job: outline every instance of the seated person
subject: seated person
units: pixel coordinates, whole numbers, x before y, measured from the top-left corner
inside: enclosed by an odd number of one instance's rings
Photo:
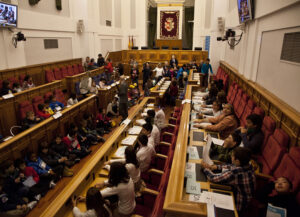
[[[22,123],[22,127],[24,130],[28,129],[32,127],[38,123],[41,122],[42,119],[38,117],[35,117],[34,112],[32,111],[28,111],[26,114],[26,118],[24,119]]]
[[[135,148],[137,151],[136,155],[140,166],[139,167],[142,173],[148,170],[151,162],[152,156],[154,156],[156,152],[153,145],[148,143],[148,139],[147,135],[143,134],[142,134],[138,136],[137,143]]]
[[[264,140],[264,135],[262,131],[261,132],[262,123],[262,119],[260,115],[255,114],[251,114],[246,117],[246,128],[240,127],[240,134],[242,138],[242,143],[245,147],[250,149],[253,155],[254,154],[258,154],[260,151],[262,144]]]
[[[114,162],[116,163],[111,164],[108,181],[103,182],[95,185],[96,188],[101,189],[106,186],[108,187],[100,191],[103,197],[106,198],[114,195],[118,196],[117,207],[113,211],[113,216],[124,216],[129,217],[134,212],[136,204],[135,199],[134,183],[130,177],[124,164],[118,162]]]
[[[110,170],[110,165],[115,162],[119,162],[124,163],[127,170],[131,179],[132,179],[135,186],[135,190],[136,192],[140,190],[142,182],[142,181],[140,178],[140,172],[139,163],[137,159],[136,153],[133,147],[134,146],[128,146],[125,150],[125,158],[121,159],[110,160],[104,163],[106,169]]]
[[[236,132],[231,133],[224,141],[224,142],[223,146],[217,145],[213,143],[211,145],[210,153],[210,157],[215,160],[217,160],[226,163],[232,163],[231,161],[231,157],[233,150],[239,146],[241,142],[241,138],[238,132],[234,131]]]
[[[90,74],[88,72],[81,80],[79,85],[80,93],[80,94],[84,95],[88,94],[91,87],[92,82],[92,78],[88,75]]]
[[[42,160],[57,173],[60,177],[64,176],[65,177],[69,177],[73,176],[73,170],[70,169],[66,166],[65,165],[66,160],[67,162],[67,157],[62,157],[50,149],[50,151],[47,142],[42,142],[39,147],[39,155]]]
[[[5,79],[2,83],[2,88],[0,92],[0,96],[6,95],[8,94],[12,94],[12,91],[10,87],[9,86],[10,82],[6,80]]]
[[[110,131],[111,125],[111,121],[109,117],[107,117],[107,116],[104,109],[100,108],[99,107],[99,112],[97,116],[96,115],[96,120],[97,126],[98,128],[102,128],[106,131]]]
[[[70,167],[74,165],[74,164],[79,162],[80,160],[81,159],[76,157],[78,156],[75,154],[70,153],[67,147],[62,141],[62,139],[60,135],[57,135],[55,139],[56,140],[52,142],[50,146],[51,150],[61,157],[63,157],[67,158],[67,161],[65,161],[66,165]]]
[[[118,98],[116,95],[113,100],[113,101],[108,104],[106,112],[107,112],[107,116],[110,118],[114,116],[118,116]]]
[[[146,124],[152,125],[152,129],[151,134],[150,134],[154,141],[154,146],[155,146],[159,145],[160,141],[160,132],[158,128],[154,123],[154,118],[150,117],[146,117],[145,122],[146,120]],[[154,111],[153,109],[152,111]]]
[[[205,104],[203,107],[207,107],[205,105],[210,105],[217,99],[218,90],[216,86],[213,84],[212,83],[209,87],[209,91],[208,96],[203,97],[204,101],[205,99]]]
[[[177,73],[177,77],[175,78],[179,79],[181,75],[182,77],[183,78],[184,78],[188,76],[189,72],[186,65],[184,63],[183,66],[179,69]]]
[[[83,119],[87,121],[87,127],[88,129],[96,132],[101,136],[103,136],[104,132],[104,129],[103,128],[99,128],[96,126],[96,122],[94,116],[92,114],[88,113],[84,113],[83,115]],[[103,139],[102,137],[103,141],[105,141],[104,137]]]
[[[72,93],[71,93],[70,97],[67,102],[67,105],[70,106],[71,106],[78,103],[78,98],[77,100],[76,94]]]
[[[44,179],[49,181],[50,183],[50,188],[52,188],[56,186],[55,182],[56,182],[61,179],[62,168],[61,167],[53,168],[53,169],[48,165],[39,157],[34,153],[28,153],[27,158],[27,166],[31,167],[36,171],[40,178],[40,179]],[[53,170],[56,169],[57,169],[57,171]]]
[[[145,82],[144,92],[144,96],[150,96],[150,89],[152,88],[153,84],[151,79],[149,77],[146,83]]]
[[[158,111],[155,114],[154,120],[154,124],[157,126],[160,131],[165,127],[165,123],[166,119],[165,120],[165,115],[164,111],[162,107],[159,107]]]
[[[89,92],[92,94],[98,94],[98,86],[97,86],[95,81],[93,79],[92,82]]]
[[[59,111],[63,109],[64,108],[64,104],[60,102],[57,101],[55,96],[53,95],[52,94],[49,98],[49,107],[54,111]]]
[[[179,93],[177,82],[176,80],[173,80],[171,83],[169,91],[170,99],[170,104],[171,106],[175,106],[177,97],[178,97],[178,91]]]
[[[296,198],[292,191],[293,187],[292,183],[287,178],[283,177],[278,177],[274,182],[272,181],[268,183],[268,184],[258,191],[257,199],[267,207],[268,204],[272,204],[274,206],[278,207],[285,208],[287,212],[287,217],[294,217],[298,216],[299,212],[299,206],[296,201]],[[271,194],[275,189],[276,193],[277,194]]]
[[[28,75],[26,75],[23,82],[22,87],[23,90],[29,89],[35,87],[34,83],[33,82],[32,77]]]
[[[99,87],[102,89],[106,88],[106,79],[105,78],[101,78],[99,82]]]
[[[51,116],[45,108],[45,105],[43,104],[38,104],[38,106],[37,117],[45,119],[49,118]]]
[[[251,165],[249,164],[251,156],[250,150],[240,147],[238,147],[233,150],[231,158],[233,164],[217,165],[209,165],[203,162],[201,164],[204,169],[204,173],[206,174],[209,181],[216,183],[228,184],[232,186],[235,193],[235,200],[236,208],[239,214],[240,215],[245,209],[252,198],[254,193],[255,183],[255,177],[254,172]],[[217,173],[214,173],[215,170],[222,171]]]
[[[224,90],[220,90],[217,95],[217,99],[216,97],[217,101],[218,101],[222,104],[226,104],[227,103],[226,92],[225,94]]]
[[[213,102],[212,107],[213,108],[202,108],[201,110],[201,114],[198,114],[199,118],[208,118],[207,116],[217,117],[222,114],[223,107],[221,102],[220,104],[220,102],[216,100],[216,101]]]
[[[220,134],[221,139],[224,139],[228,137],[230,133],[231,133],[237,128],[239,121],[234,112],[233,106],[230,104],[226,104],[223,109],[223,113],[217,117],[209,118],[208,119],[196,120],[195,122],[201,123],[206,122],[214,124],[212,125],[208,125],[204,126],[200,124],[195,124],[194,127],[199,127],[209,131],[219,132]]]
[[[67,136],[64,137],[62,141],[67,146],[68,150],[71,154],[75,154],[79,159],[83,158],[92,152],[86,149],[86,147],[80,145],[77,139],[77,132],[72,129],[71,128]]]
[[[7,194],[3,188],[3,183],[1,179],[0,182],[0,214],[4,216],[25,216],[37,203],[37,201],[33,201],[29,203],[26,203],[24,199],[22,197],[18,197],[12,196]]]
[[[12,92],[14,93],[18,93],[22,91],[22,89],[19,83],[13,83],[12,90],[13,88]]]
[[[73,197],[72,199],[73,209],[73,213],[74,217],[101,217],[111,217],[112,215],[111,211],[107,203],[103,198],[98,188],[90,187],[87,192],[86,197],[79,197],[77,198]],[[85,201],[86,205],[86,212],[81,212],[79,208],[77,206],[77,202],[82,202],[80,201]]]
[[[94,145],[95,145],[99,142],[103,142],[104,141],[102,137],[96,132],[98,131],[90,130],[87,125],[88,124],[87,120],[82,119],[79,131],[81,135],[82,136],[86,137],[88,141],[89,144]]]
[[[94,58],[91,58],[90,63],[88,65],[88,70],[92,70],[98,68],[98,67],[97,63],[96,63]]]

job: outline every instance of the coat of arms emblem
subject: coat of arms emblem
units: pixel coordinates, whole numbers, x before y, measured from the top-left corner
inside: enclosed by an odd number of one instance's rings
[[[166,30],[170,32],[171,31],[174,29],[175,25],[173,18],[170,17],[166,19],[165,24],[166,25],[164,25]]]

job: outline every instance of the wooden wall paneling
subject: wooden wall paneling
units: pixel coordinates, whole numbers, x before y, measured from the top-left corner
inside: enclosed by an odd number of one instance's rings
[[[159,52],[155,51],[151,50],[150,52],[149,50],[149,57],[148,61],[153,62],[155,62],[159,60],[158,53]]]
[[[137,51],[135,50],[129,50],[128,53],[128,61],[130,61],[132,59],[136,59],[137,61],[138,54],[137,56]]]
[[[74,120],[70,120],[69,116],[67,116],[69,115],[65,113],[58,119],[59,123],[59,127],[60,131],[59,129],[60,133],[64,136],[67,135],[69,130],[70,124],[71,123],[73,123],[78,124],[75,122],[75,118]]]
[[[15,125],[17,124],[17,119],[16,112],[14,104],[14,98],[10,98],[10,99],[3,100],[2,98],[0,101],[0,115],[2,122],[1,120],[3,127],[3,136],[7,136],[10,135],[10,128]]]
[[[13,151],[10,147],[6,147],[2,149],[0,153],[0,166],[2,169],[2,166],[5,166],[5,162],[10,159],[14,159],[13,152]]]
[[[64,136],[60,131],[59,126],[59,122],[60,124],[59,120],[54,120],[50,122],[45,126],[46,128],[47,139],[48,143],[50,143],[55,139],[56,135],[58,135],[62,137]]]
[[[276,122],[276,126],[279,127],[280,127],[281,120],[282,118],[282,114],[283,114],[281,110],[277,107],[274,105],[270,103],[269,104],[269,112],[268,112],[270,117],[272,117]]]
[[[280,126],[280,128],[282,128],[290,137],[290,146],[294,146],[297,145],[297,138],[299,137],[300,127],[300,126],[291,119],[290,118],[283,114],[282,115]]]
[[[36,154],[39,150],[39,147],[42,142],[47,142],[48,138],[47,137],[47,133],[45,125],[43,125],[36,130],[29,134],[30,140],[30,147],[31,151],[35,152]]]
[[[260,98],[261,94],[260,96],[259,92],[254,89],[252,89],[253,95],[252,94],[252,99],[255,101],[257,106],[260,106]]]
[[[23,137],[13,143],[10,147],[12,151],[13,155],[12,161],[13,160],[25,157],[26,153],[35,151],[34,150],[32,145],[31,147],[31,140],[30,135],[24,135]],[[1,151],[2,153],[2,148]]]
[[[270,104],[266,98],[262,96],[260,98],[260,106],[265,112],[265,116],[269,115],[269,108]]]

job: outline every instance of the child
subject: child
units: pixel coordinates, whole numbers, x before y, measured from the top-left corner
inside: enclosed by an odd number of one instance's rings
[[[106,86],[106,79],[105,78],[101,78],[99,83],[99,87],[102,89],[104,89]]]
[[[37,116],[40,118],[46,119],[50,117],[51,116],[45,109],[45,105],[43,104],[38,104],[38,107]]]
[[[136,156],[138,160],[140,167],[141,172],[143,172],[147,171],[149,167],[151,162],[152,156],[154,156],[156,152],[155,151],[154,147],[150,144],[148,144],[148,139],[147,135],[143,134],[142,134],[138,137],[137,142],[137,151]]]
[[[28,75],[26,75],[24,79],[23,84],[22,86],[23,90],[29,89],[35,87],[34,83],[33,82],[32,77]]]
[[[41,159],[55,171],[56,171],[57,175],[66,177],[70,177],[73,176],[73,171],[66,166],[65,165],[66,160],[67,162],[67,158],[65,157],[61,157],[51,150],[49,150],[48,145],[46,142],[42,142],[39,147],[39,155]]]
[[[108,104],[107,109],[107,116],[110,118],[114,116],[118,116],[118,97],[114,97],[113,101]]]
[[[250,150],[241,147],[237,147],[237,148],[233,150],[231,157],[232,164],[218,165],[209,165],[203,162],[201,164],[204,169],[204,172],[207,176],[208,180],[212,182],[226,184],[230,184],[233,188],[235,193],[235,197],[236,209],[240,214],[246,208],[248,203],[251,199],[253,197],[255,185],[255,177],[254,172],[250,164],[249,164],[251,156]],[[215,170],[222,171],[219,173],[214,173]]]
[[[231,156],[234,149],[239,146],[241,142],[241,138],[239,134],[236,131],[232,133],[224,140],[224,142],[223,146],[216,145],[213,143],[211,144],[210,155],[211,158],[218,160],[225,163],[232,163],[231,160]]]
[[[0,96],[7,95],[7,94],[11,94],[12,92],[11,88],[9,86],[10,82],[9,84],[9,81],[5,80],[2,82],[2,88],[0,92]]]
[[[96,131],[90,130],[87,126],[87,120],[84,120],[84,118],[81,122],[80,130],[79,131],[81,135],[82,136],[86,137],[88,141],[89,144],[95,145],[99,142],[104,140],[103,139]]]
[[[63,103],[57,101],[55,96],[53,95],[52,94],[49,98],[49,107],[54,111],[59,111],[63,109],[64,108],[64,104],[61,104]]]
[[[292,193],[293,186],[289,179],[285,177],[278,177],[274,182],[272,181],[270,182],[259,191],[257,197],[259,201],[263,203],[264,203],[266,207],[268,203],[273,205],[274,206],[278,207],[285,208],[287,212],[287,217],[294,217],[298,216],[299,212],[299,207],[296,201],[295,195]],[[269,196],[272,192],[274,189],[276,192],[276,194],[271,194],[273,195]]]
[[[96,118],[97,127],[99,128],[103,128],[106,131],[110,131],[111,126],[111,122],[110,118],[106,116],[105,110],[101,108],[99,108],[99,112]]]
[[[97,96],[98,92],[98,88],[95,81],[93,79],[89,92],[92,94],[96,94]]]
[[[62,141],[65,143],[70,153],[75,154],[79,158],[83,158],[92,152],[90,151],[88,151],[85,147],[81,147],[77,139],[77,132],[71,129],[69,133],[66,137],[64,137]]]
[[[22,88],[21,88],[19,83],[13,83],[12,89],[13,88],[12,92],[14,93],[18,93],[22,91]]]
[[[24,130],[28,129],[32,127],[41,121],[42,119],[38,117],[35,117],[34,112],[32,111],[28,111],[26,114],[26,118],[23,120],[22,127]]]
[[[72,93],[71,93],[70,97],[67,102],[67,105],[70,106],[71,106],[78,103],[78,98],[77,100],[76,94]]]
[[[153,138],[154,142],[154,146],[155,148],[158,144],[159,146],[160,138],[160,133],[159,129],[154,123],[154,118],[153,118],[149,116],[150,117],[147,117],[145,118],[146,124],[152,125],[151,137]],[[155,115],[155,111],[154,110],[150,110],[150,111],[154,111],[154,115]]]

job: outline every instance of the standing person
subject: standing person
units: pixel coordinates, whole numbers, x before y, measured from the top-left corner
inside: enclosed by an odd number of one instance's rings
[[[133,65],[133,66],[130,73],[131,75],[131,80],[133,84],[136,83],[138,87],[138,83],[139,71],[137,65]]]
[[[105,62],[105,61],[101,53],[99,54],[98,55],[97,63],[98,67],[100,67],[104,66]]]
[[[156,77],[157,82],[161,79],[164,73],[164,70],[161,64],[162,63],[158,63],[157,67],[152,71],[156,72],[155,79]]]
[[[112,217],[112,215],[111,211],[108,207],[100,192],[97,188],[92,187],[88,189],[86,197],[79,197],[77,198],[73,197],[72,199],[73,209],[73,213],[74,217]],[[76,203],[80,201],[85,201],[86,203],[86,207],[87,211],[85,212],[81,212],[79,208],[78,208]]]
[[[171,57],[170,62],[170,66],[173,66],[174,63],[177,67],[178,65],[178,60],[177,60],[175,55],[173,54]]]
[[[119,63],[117,69],[120,76],[122,76],[124,73],[124,67],[122,63]]]
[[[124,76],[121,76],[120,79],[121,85],[120,83],[119,94],[119,113],[122,117],[122,120],[125,120],[128,116],[128,85],[126,81]]]
[[[145,85],[147,82],[150,77],[151,79],[151,75],[152,73],[150,67],[149,62],[146,62],[144,65],[143,69],[142,73],[143,71],[143,90],[145,90]]]
[[[107,81],[110,81],[111,74],[113,73],[113,68],[111,60],[108,58],[106,62],[105,69],[107,69],[107,75],[106,73],[107,79]]]
[[[201,72],[201,71],[203,64],[203,60],[201,59],[197,69],[197,72]]]
[[[203,77],[203,86],[206,87],[208,86],[209,70],[211,71],[211,74],[213,74],[213,71],[210,63],[210,59],[208,58],[207,58],[205,63],[203,64],[201,68],[201,72],[204,76]]]
[[[88,56],[87,56],[85,61],[83,65],[84,65],[85,72],[86,71],[88,71],[90,61],[90,57]]]

